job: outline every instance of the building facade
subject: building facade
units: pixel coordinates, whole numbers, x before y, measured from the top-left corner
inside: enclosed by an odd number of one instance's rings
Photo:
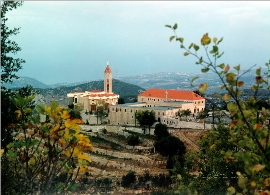
[[[177,115],[179,111],[189,109],[194,116],[205,108],[205,99],[199,95],[191,91],[181,90],[152,89],[149,89],[144,92],[138,95],[138,102],[134,103],[114,105],[110,106],[110,110],[109,114],[110,124],[127,125],[135,125],[139,123],[136,120],[136,113],[140,110],[144,111],[145,110],[153,111],[155,113],[155,117],[157,121],[168,125],[176,125],[177,119]]]
[[[104,104],[109,107],[110,105],[114,105],[118,103],[119,95],[112,92],[112,72],[109,66],[109,62],[107,62],[107,65],[104,71],[104,91],[98,90],[93,90],[82,92],[67,93],[68,101],[68,105],[81,106],[83,109],[83,111],[96,111],[98,105]]]

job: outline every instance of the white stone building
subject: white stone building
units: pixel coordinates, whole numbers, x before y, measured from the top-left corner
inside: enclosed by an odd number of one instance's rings
[[[168,125],[169,126],[176,126],[178,121],[177,117],[177,113],[182,110],[186,110],[189,109],[194,116],[205,108],[205,99],[199,95],[191,91],[181,90],[152,89],[149,89],[142,93],[138,97],[138,102],[134,103],[113,105],[110,108],[109,116],[110,124],[127,125],[135,125],[139,123],[135,118],[136,112],[140,110],[147,110],[155,112],[155,117],[157,121]]]
[[[112,72],[109,66],[109,62],[107,62],[107,65],[104,71],[104,91],[98,90],[93,90],[82,92],[67,93],[68,101],[68,105],[74,104],[74,106],[79,105],[79,104],[83,106],[83,111],[96,111],[97,107],[102,100],[108,108],[110,105],[114,105],[118,103],[119,95],[112,92]]]

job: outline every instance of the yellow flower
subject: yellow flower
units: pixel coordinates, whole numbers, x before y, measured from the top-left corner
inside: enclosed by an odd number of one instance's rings
[[[17,119],[19,119],[20,118],[22,114],[20,110],[16,110],[15,113],[17,113]]]
[[[60,114],[62,119],[69,119],[70,117],[70,115],[68,111],[66,110],[65,110],[61,113]]]
[[[88,162],[92,162],[92,161],[87,154],[83,153],[81,153],[78,155],[78,159],[79,161],[82,160],[87,160]]]
[[[1,149],[1,158],[3,154],[4,153],[4,149]]]

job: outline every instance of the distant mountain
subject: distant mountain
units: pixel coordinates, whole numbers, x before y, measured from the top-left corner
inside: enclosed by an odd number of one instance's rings
[[[138,75],[123,77],[116,78],[124,82],[135,84],[141,87],[146,89],[153,88],[174,89],[193,90],[197,90],[199,85],[206,82],[208,85],[207,93],[212,94],[220,91],[220,87],[222,84],[220,80],[215,73],[209,72],[207,73],[196,73],[198,74],[192,73],[170,72],[165,72],[149,74]],[[245,82],[244,88],[250,88],[255,82],[255,70],[250,71],[245,73],[241,76],[240,80]],[[193,84],[191,87],[191,80],[196,76],[200,76]],[[244,72],[246,71],[242,71],[242,73]]]
[[[43,89],[38,89],[40,90],[40,94],[36,101],[39,104],[47,104],[47,105],[53,100],[57,100],[60,104],[65,105],[67,105],[67,94],[73,92],[83,92],[91,90],[104,90],[104,82],[105,81],[102,80],[98,81],[93,81],[86,83],[74,86],[69,87],[63,86],[55,88]],[[138,94],[142,93],[145,89],[133,84],[126,83],[122,81],[115,79],[113,79],[113,92],[120,95],[120,97],[124,98],[125,102],[132,102],[134,98],[137,98]]]
[[[141,75],[137,75],[125,77],[119,77],[113,80],[113,92],[120,95],[120,97],[124,98],[126,102],[132,101],[132,98],[136,98],[138,94],[147,89],[152,88],[175,89],[180,89],[196,91],[201,83],[208,83],[207,94],[212,94],[215,92],[220,92],[220,87],[222,84],[220,80],[217,75],[211,72],[205,73],[207,74],[201,73],[196,74],[194,73],[168,72],[160,72],[162,73],[145,74]],[[27,77],[22,77],[19,79],[14,81],[13,85],[5,84],[9,88],[18,88],[23,87],[27,85],[31,85],[35,88],[40,89],[41,93],[38,99],[41,103],[45,103],[47,104],[54,99],[65,104],[67,103],[66,94],[71,92],[84,91],[96,89],[103,90],[103,80],[97,81],[86,82],[68,83],[60,83],[52,85],[47,85],[35,79]],[[255,82],[255,70],[251,70],[250,72],[247,72],[241,76],[240,80],[245,82],[243,89],[250,89]],[[200,76],[193,84],[191,87],[191,80],[196,76]],[[267,70],[262,69],[262,73]]]
[[[41,82],[36,79],[28,77],[20,77],[20,78],[13,81],[13,83],[7,83],[3,84],[3,86],[10,89],[15,88],[21,88],[26,86],[29,85],[33,86],[33,88],[38,88],[42,89],[49,88],[50,86],[45,84]]]
[[[18,79],[13,80],[13,82],[11,83],[7,83],[3,85],[5,87],[11,89],[17,88],[21,88],[26,86],[29,85],[33,86],[33,88],[45,89],[50,88],[55,88],[63,86],[70,87],[70,86],[74,86],[86,83],[89,81],[84,81],[72,83],[62,82],[64,83],[49,84],[51,85],[45,84],[43,83],[34,78],[29,77],[25,77],[23,76]]]

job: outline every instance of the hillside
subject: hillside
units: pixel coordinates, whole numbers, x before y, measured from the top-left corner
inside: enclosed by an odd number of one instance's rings
[[[48,104],[53,100],[57,100],[60,104],[65,105],[67,105],[67,94],[73,92],[82,92],[92,90],[102,90],[103,92],[104,85],[103,80],[99,80],[101,81],[92,81],[87,83],[69,87],[64,86],[55,88],[45,89],[39,89],[41,94],[37,97],[36,102],[39,104]],[[136,85],[126,83],[119,80],[113,79],[113,92],[120,95],[120,97],[124,98],[126,103],[127,102],[131,102],[133,98],[137,98],[138,94],[146,90]]]
[[[45,89],[50,87],[50,86],[45,84],[41,82],[36,79],[28,77],[21,77],[15,80],[13,80],[13,83],[4,83],[3,86],[10,89],[15,88],[21,88],[26,86],[29,85],[33,86],[34,88]]]

